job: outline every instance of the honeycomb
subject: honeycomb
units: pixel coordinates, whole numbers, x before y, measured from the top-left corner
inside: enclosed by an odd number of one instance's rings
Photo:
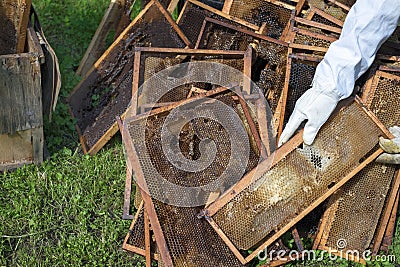
[[[298,44],[312,46],[323,47],[327,48],[330,46],[331,42],[324,39],[319,38],[310,36],[308,35],[297,32],[294,37],[293,43]]]
[[[139,79],[138,88],[142,85],[157,73],[163,70],[181,63],[189,62],[197,62],[202,61],[215,62],[225,64],[243,72],[244,70],[244,63],[243,58],[229,58],[229,55],[221,55],[217,57],[203,56],[193,56],[179,57],[174,53],[165,53],[157,52],[157,48],[152,51],[141,51]],[[207,85],[203,83],[190,83],[179,86],[167,92],[157,85],[153,86],[150,81],[150,84],[143,86],[143,90],[146,90],[147,94],[143,94],[141,90],[137,96],[136,95],[138,105],[137,114],[147,110],[143,110],[142,107],[146,104],[163,103],[170,103],[186,99],[193,85],[194,86],[204,88],[212,88],[210,84]],[[140,194],[135,194],[134,206],[137,208],[142,199]],[[182,71],[190,71],[186,69]],[[183,75],[185,73],[179,73]],[[174,76],[173,73],[170,75]]]
[[[134,52],[134,46],[148,46],[167,47],[184,48],[186,45],[162,13],[157,5],[153,3],[138,21],[135,25],[131,25],[124,35],[114,43],[104,58],[100,61],[96,63],[96,67],[74,90],[68,99],[71,112],[77,123],[84,141],[84,147],[90,150],[106,133],[115,122],[115,117],[123,114],[129,105],[132,97],[132,84]]]
[[[272,38],[279,39],[281,36],[290,19],[291,15],[291,9],[289,9],[269,1],[245,0],[233,0],[231,8],[229,14],[235,17],[239,18],[256,25],[260,26],[264,23],[266,23],[266,35]]]
[[[177,21],[178,26],[179,26],[191,42],[193,44],[195,44],[199,36],[203,22],[206,17],[215,19],[220,21],[229,23],[231,21],[215,13],[219,10],[209,7],[206,9],[198,5],[197,1],[187,0],[185,5],[181,12],[179,19]],[[244,27],[237,22],[233,23],[237,26]]]
[[[343,186],[342,190],[337,193],[330,200],[330,205],[337,205],[330,225],[329,235],[324,246],[334,249],[338,249],[337,244],[338,240],[345,239],[347,244],[345,249],[357,250],[361,252],[369,248],[375,232],[380,216],[394,176],[395,170],[394,166],[388,166],[377,163],[371,163],[347,183]]]
[[[308,2],[310,6],[316,7],[317,8],[334,17],[342,21],[344,21],[347,15],[348,11],[347,11],[328,1],[320,0],[309,0]],[[341,1],[336,1],[339,2],[343,2]],[[347,1],[342,1],[345,2]]]
[[[313,145],[309,147],[303,146],[292,151],[269,170],[252,179],[254,181],[216,212],[212,217],[215,222],[223,232],[237,248],[246,250],[254,247],[260,242],[292,221],[295,217],[328,191],[334,185],[356,168],[367,153],[374,149],[382,132],[372,119],[371,119],[357,102],[353,102],[352,104],[342,109],[326,123],[319,133]]]
[[[140,105],[157,103],[175,102],[187,98],[190,91],[193,86],[207,90],[212,89],[212,85],[208,83],[202,83],[196,82],[183,84],[165,93],[165,88],[160,88],[158,80],[153,79],[148,80],[160,71],[179,64],[191,62],[210,62],[223,64],[231,67],[243,73],[244,71],[244,56],[238,57],[225,54],[221,54],[216,56],[206,55],[187,55],[183,56],[175,53],[163,53],[142,51],[140,68],[139,77],[139,92],[137,96],[136,95],[139,109]],[[182,65],[182,66],[175,68],[168,73],[168,77],[172,79],[179,77],[183,77],[196,74],[197,69],[192,70],[188,65]],[[215,78],[223,83],[228,84],[235,81],[239,83],[239,84],[243,82],[243,77],[232,77],[231,75],[223,76],[221,75]],[[146,95],[142,93],[146,91]]]
[[[287,47],[277,42],[270,40],[263,39],[256,35],[251,35],[239,29],[235,29],[231,28],[227,25],[223,25],[216,22],[207,21],[205,28],[202,34],[199,38],[199,48],[206,49],[229,50],[246,50],[249,44],[253,46],[252,79],[261,90],[265,96],[269,95],[273,96],[268,99],[271,110],[274,114],[283,88],[286,70],[287,54]]]
[[[193,208],[186,208],[171,206],[158,201],[154,201],[156,211],[159,219],[162,223],[161,228],[165,238],[174,266],[178,267],[183,266],[217,266],[221,267],[230,266],[243,266],[212,228],[206,221],[197,218],[197,214],[201,211],[201,207]]]
[[[319,230],[324,232],[327,237],[318,245],[337,249],[337,243],[339,239],[345,239],[347,244],[346,249],[362,251],[368,249],[372,242],[381,217],[382,211],[387,201],[387,197],[389,193],[390,186],[393,180],[396,169],[394,166],[380,164],[373,162],[365,168],[344,186],[340,192],[330,199],[329,205],[334,207],[331,211],[329,218],[326,214],[323,219],[329,222],[325,227]],[[364,93],[367,95],[367,106],[387,128],[399,123],[399,115],[400,103],[394,95],[400,94],[400,78],[377,70],[375,75],[371,78],[373,81],[370,88],[367,88]]]
[[[284,127],[288,121],[290,116],[294,110],[296,102],[300,97],[303,94],[310,88],[316,69],[317,63],[309,61],[301,60],[292,57],[290,68],[290,76],[289,81],[287,98],[285,112]]]
[[[377,73],[374,77],[374,81],[372,85],[371,91],[373,94],[369,95],[368,99],[366,104],[369,108],[378,118],[383,124],[387,127],[395,126],[400,124],[400,99],[393,96],[398,96],[400,93],[400,77],[380,71],[377,71]]]
[[[129,132],[138,153],[142,153],[139,159],[142,169],[146,169],[145,176],[151,195],[166,196],[165,202],[169,203],[172,200],[168,199],[171,195],[183,199],[174,199],[178,202],[186,201],[176,191],[168,192],[168,188],[165,184],[162,189],[160,183],[154,175],[158,173],[168,181],[176,185],[187,186],[195,182],[199,185],[205,185],[215,181],[225,171],[230,159],[229,155],[235,159],[245,151],[241,149],[236,150],[231,147],[229,141],[230,137],[227,131],[218,122],[208,119],[196,118],[182,129],[179,140],[188,140],[185,142],[180,142],[180,147],[186,157],[196,159],[200,156],[199,143],[205,138],[210,138],[215,141],[217,151],[214,161],[204,170],[200,172],[189,172],[182,169],[179,169],[170,162],[162,149],[161,140],[161,135],[162,127],[168,114],[162,115],[152,116],[129,125]],[[238,113],[237,103],[229,96],[215,98],[230,106]],[[250,160],[249,165],[255,167],[257,157],[255,152],[250,154]],[[226,117],[226,121],[234,127],[238,127],[234,117]],[[221,184],[221,193],[233,184]],[[199,195],[198,198],[208,200],[208,195]],[[212,110],[216,114],[225,110]],[[247,167],[241,163],[237,163],[237,169],[240,166]],[[141,134],[145,130],[145,137]],[[141,152],[147,150],[148,154]],[[247,170],[252,169],[248,165]],[[150,176],[146,176],[147,170]]]
[[[168,161],[162,149],[161,138],[162,125],[170,112],[166,111],[156,115],[150,115],[144,119],[129,120],[125,122],[127,128],[134,147],[149,190],[152,196],[156,195],[164,197],[162,201],[152,198],[157,216],[160,223],[161,229],[152,229],[162,231],[174,266],[243,266],[218,235],[207,222],[196,217],[205,206],[193,207],[180,207],[167,204],[172,202],[177,203],[185,200],[185,195],[174,187],[173,190],[164,184],[160,184],[154,176],[155,173],[160,173],[164,179],[181,186],[201,186],[215,181],[227,167],[229,163],[227,156],[233,153],[243,153],[240,148],[232,148],[226,131],[217,121],[200,118],[193,119],[182,128],[179,137],[179,147],[183,155],[189,159],[198,159],[200,155],[200,140],[210,138],[215,142],[217,152],[214,160],[209,167],[197,172],[189,172],[176,167]],[[238,113],[238,103],[232,98],[231,93],[225,93],[214,97],[218,100],[229,106]],[[235,166],[240,169],[239,165],[244,166],[246,172],[254,168],[258,163],[257,153],[251,149],[248,164],[236,162]],[[223,181],[219,184],[221,193],[232,185],[227,181]],[[204,195],[190,196],[205,199],[209,199],[206,191]],[[140,131],[145,131],[145,136],[139,135]],[[228,115],[226,121],[233,120]]]

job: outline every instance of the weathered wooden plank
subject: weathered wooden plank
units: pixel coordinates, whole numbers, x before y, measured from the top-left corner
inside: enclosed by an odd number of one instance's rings
[[[36,128],[32,129],[32,136],[31,141],[33,149],[33,162],[36,164],[38,164],[42,162],[43,160],[43,156],[44,138],[43,127],[38,127],[40,128]]]
[[[31,142],[32,130],[29,129],[24,131],[16,132],[13,134],[6,134],[0,135],[0,164],[8,163],[27,162],[31,161],[33,158],[33,151]]]
[[[40,68],[37,56],[25,53],[25,54],[6,55],[0,56],[0,97],[1,101],[0,110],[0,134],[11,133],[43,126],[42,113],[42,97],[40,75]]]
[[[38,128],[25,130],[16,132],[12,134],[0,134],[0,171],[10,170],[33,162],[38,163],[43,160],[43,127]]]
[[[40,64],[46,63],[45,62],[45,56],[39,40],[33,27],[31,26],[29,26],[27,30],[27,44],[29,48],[29,52],[34,53],[38,56]]]

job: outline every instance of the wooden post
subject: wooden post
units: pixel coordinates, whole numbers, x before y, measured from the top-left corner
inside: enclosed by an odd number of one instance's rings
[[[106,40],[108,35],[112,30],[116,30],[123,12],[126,0],[112,0],[105,14],[90,43],[88,48],[85,53],[77,70],[76,75],[80,76],[84,76],[91,68],[97,60],[105,51],[107,49],[106,44]]]

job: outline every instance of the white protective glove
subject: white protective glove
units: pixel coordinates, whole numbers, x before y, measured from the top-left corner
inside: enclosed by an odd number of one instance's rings
[[[399,126],[395,126],[388,129],[394,136],[394,138],[390,140],[391,139],[386,139],[382,137],[380,137],[379,142],[380,146],[386,153],[381,154],[377,159],[376,161],[380,163],[391,164],[400,164],[400,128]]]
[[[393,32],[396,28],[399,21],[400,13],[400,0],[358,0],[350,10],[345,20],[341,35],[339,39],[331,44],[324,58],[318,66],[316,70],[312,88],[305,93],[298,101],[294,111],[279,141],[279,145],[285,143],[293,134],[303,120],[308,120],[304,133],[303,139],[306,144],[311,144],[320,128],[325,122],[336,106],[339,100],[349,97],[353,90],[355,82],[371,65],[375,58],[377,51],[382,44]]]
[[[324,90],[315,80],[312,88],[305,92],[297,101],[293,112],[284,130],[281,135],[279,142],[279,146],[288,141],[304,120],[308,120],[305,126],[303,136],[304,143],[308,145],[312,144],[316,135],[321,127],[327,120],[335,108],[341,97],[333,91]]]

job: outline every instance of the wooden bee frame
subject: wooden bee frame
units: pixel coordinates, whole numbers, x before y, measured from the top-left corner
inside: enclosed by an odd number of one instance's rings
[[[218,224],[213,218],[216,213],[236,198],[255,181],[256,181],[260,174],[274,167],[279,162],[284,159],[302,143],[302,132],[300,132],[287,143],[277,150],[274,155],[259,165],[259,167],[248,174],[239,182],[214,202],[207,207],[201,215],[206,219],[243,264],[250,262],[264,248],[270,245],[283,234],[301,220],[304,216],[310,212],[330,196],[348,181],[368,164],[374,160],[378,155],[382,153],[383,149],[377,149],[356,167],[328,189],[325,193],[319,196],[313,203],[297,213],[291,220],[272,234],[268,236],[267,240],[261,241],[262,245],[257,247],[252,254],[246,257],[243,256],[233,242],[229,238]],[[382,135],[390,136],[390,134],[387,130],[372,113],[363,108],[361,102],[357,98],[355,105],[362,110],[365,114],[380,130]]]
[[[110,47],[98,60],[82,81],[78,84],[70,95],[68,100],[72,117],[77,119],[77,129],[82,147],[84,152],[92,155],[98,152],[112,137],[119,130],[115,118],[117,115],[123,117],[128,107],[132,92],[131,88],[133,72],[131,63],[134,59],[128,55],[135,52],[133,50],[135,45],[155,45],[163,47],[167,46],[172,47],[181,47],[192,46],[186,37],[173,20],[171,16],[157,0],[152,0],[140,13],[114,42]],[[166,29],[164,38],[161,38],[157,33],[160,29],[160,27]],[[119,104],[114,104],[116,100]],[[124,46],[130,47],[129,49]]]
[[[343,217],[346,213],[356,216],[353,198],[346,198],[354,194],[365,194],[357,192],[371,191],[368,186],[373,181],[381,182],[372,186],[380,189],[374,194],[371,192],[367,200],[360,197],[355,198],[358,204],[357,211],[367,207],[375,221],[370,224],[363,224],[362,232],[350,233],[361,235],[355,240],[346,240],[346,249],[351,250],[356,250],[360,252],[368,246],[372,246],[372,251],[373,255],[377,255],[382,245],[387,248],[393,234],[393,217],[397,212],[398,195],[400,184],[400,173],[392,166],[388,165],[383,173],[378,172],[383,167],[376,163],[372,163],[367,170],[354,180],[355,184],[348,184],[328,203],[329,207],[321,219],[321,223],[315,240],[313,245],[314,249],[322,249],[337,252],[336,254],[341,255],[331,244],[339,235],[344,239],[350,230],[345,230],[342,224],[337,222],[343,221]],[[392,80],[400,81],[400,77],[379,70],[365,83],[362,99],[364,104],[376,114],[377,118],[385,125],[390,126],[398,122],[398,115],[392,113],[400,103],[395,101],[390,103],[391,108],[385,108],[385,99],[391,98],[396,88],[391,84],[385,83],[385,80],[394,81]],[[359,215],[356,221],[346,221],[346,229],[351,228],[362,219]],[[349,259],[358,262],[365,263],[363,259],[355,255]],[[385,198],[377,197],[376,194],[388,196]],[[374,202],[374,206],[368,203],[368,199]],[[339,216],[337,214],[338,209],[342,211]],[[376,108],[378,107],[386,111],[380,111]],[[390,90],[384,86],[392,87]],[[370,221],[368,217],[364,219]],[[380,84],[382,81],[382,88]]]

